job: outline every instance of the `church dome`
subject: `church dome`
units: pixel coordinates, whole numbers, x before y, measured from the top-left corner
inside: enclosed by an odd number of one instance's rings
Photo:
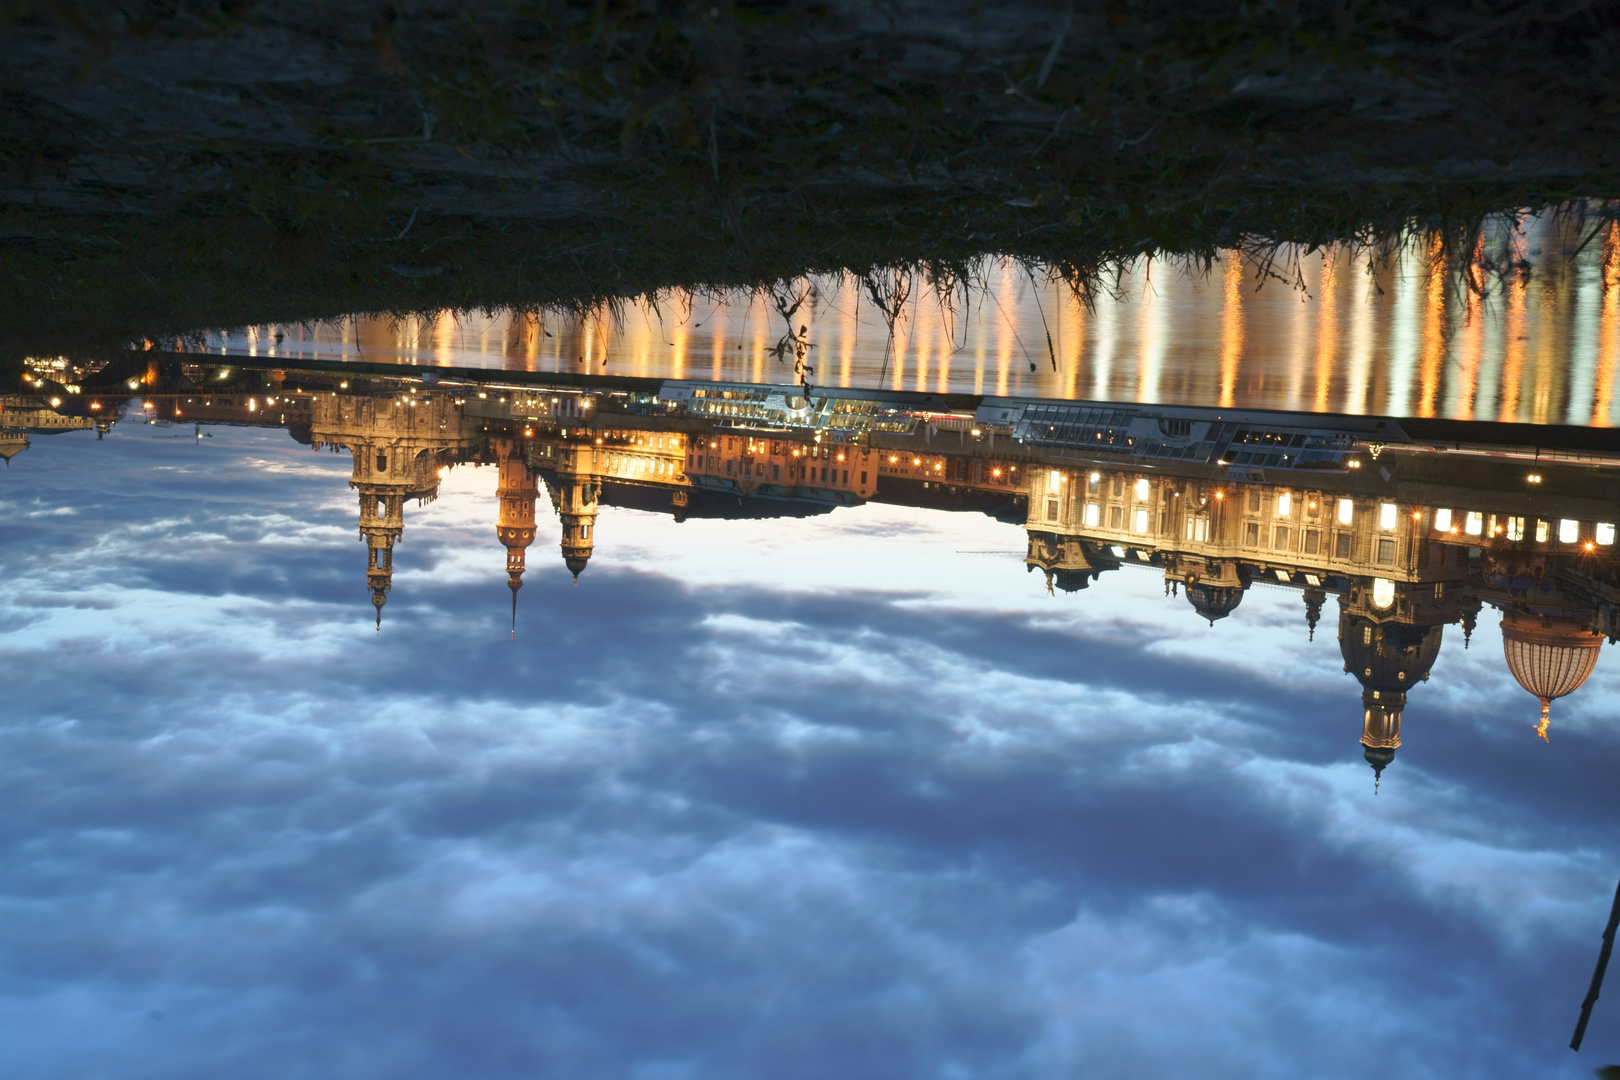
[[[1539,699],[1542,707],[1537,732],[1545,740],[1551,701],[1570,694],[1582,686],[1594,669],[1604,638],[1593,633],[1585,619],[1552,616],[1544,617],[1511,610],[1504,612],[1501,625],[1506,663],[1514,678],[1525,690]]]
[[[1243,587],[1214,586],[1197,583],[1191,583],[1186,586],[1185,593],[1194,610],[1213,625],[1214,621],[1228,616],[1242,601],[1244,593]]]
[[[581,553],[568,553],[564,559],[565,565],[572,574],[576,581],[580,573],[586,568],[590,555]]]
[[[1071,568],[1060,568],[1048,571],[1048,584],[1067,593],[1071,593],[1088,588],[1094,575],[1093,571]]]
[[[1346,670],[1354,675],[1364,689],[1385,694],[1403,694],[1427,676],[1440,650],[1443,625],[1414,625],[1390,622],[1382,623],[1341,609],[1339,631],[1339,643]]]

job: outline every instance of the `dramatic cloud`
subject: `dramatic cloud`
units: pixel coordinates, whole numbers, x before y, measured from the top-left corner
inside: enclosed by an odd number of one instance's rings
[[[1376,799],[1360,751],[1359,692],[1328,633],[1307,643],[1297,594],[1256,589],[1232,618],[1210,629],[1147,572],[1116,572],[1076,597],[1051,598],[1020,563],[1021,530],[986,519],[874,506],[795,521],[700,521],[605,510],[596,557],[577,588],[561,568],[553,520],[532,547],[514,642],[493,524],[493,470],[455,470],[436,504],[411,509],[382,633],[372,629],[345,455],[314,454],[271,432],[221,430],[203,446],[122,427],[105,441],[61,435],[16,461],[0,488],[0,686],[0,1035],[11,1071],[34,1077],[578,1077],[1578,1076],[1620,1049],[1620,1024],[1604,1002],[1580,1060],[1565,1049],[1619,864],[1613,657],[1562,713],[1551,746],[1529,736],[1527,699],[1507,677],[1489,619],[1466,652],[1449,636],[1432,680],[1413,691],[1404,746]]]

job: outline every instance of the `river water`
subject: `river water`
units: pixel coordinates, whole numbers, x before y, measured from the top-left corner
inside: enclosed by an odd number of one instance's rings
[[[786,333],[802,329],[812,384],[833,386],[1557,424],[1610,426],[1620,418],[1620,235],[1547,217],[1482,237],[1473,262],[1480,289],[1469,288],[1436,245],[1413,244],[1388,260],[1340,247],[1308,253],[1284,247],[1270,263],[1229,253],[1206,270],[1140,259],[1083,298],[1043,269],[995,259],[981,264],[968,287],[930,282],[921,274],[877,274],[878,299],[853,275],[819,275],[758,292],[676,290],[579,312],[446,312],[424,317],[355,316],[323,322],[256,326],[205,335],[202,351],[287,361],[345,359],[529,371],[784,383],[798,381],[792,349],[774,352]],[[1496,275],[1479,268],[1481,257],[1531,270]]]

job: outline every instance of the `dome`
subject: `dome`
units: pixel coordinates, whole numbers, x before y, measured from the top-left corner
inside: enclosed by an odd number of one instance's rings
[[[1441,646],[1443,626],[1376,622],[1366,617],[1340,609],[1339,642],[1346,670],[1354,675],[1365,690],[1389,694],[1403,694],[1427,677]]]
[[[1189,583],[1185,590],[1187,598],[1197,613],[1208,620],[1211,625],[1217,620],[1228,616],[1242,601],[1244,593],[1243,587],[1213,586],[1198,583]]]
[[[1094,575],[1092,571],[1070,568],[1059,568],[1048,572],[1047,576],[1049,585],[1067,593],[1071,593],[1088,588]]]
[[[1395,747],[1377,747],[1364,744],[1364,758],[1373,769],[1375,777],[1375,794],[1381,779],[1381,773],[1393,760],[1395,756]]]
[[[1545,741],[1551,701],[1570,694],[1582,686],[1594,669],[1604,638],[1592,633],[1587,620],[1567,617],[1546,617],[1510,610],[1504,612],[1501,625],[1506,663],[1513,676],[1525,690],[1539,699],[1542,707],[1537,732]]]
[[[576,582],[579,575],[586,567],[589,559],[589,554],[570,553],[565,556],[564,561],[567,568],[573,575]]]

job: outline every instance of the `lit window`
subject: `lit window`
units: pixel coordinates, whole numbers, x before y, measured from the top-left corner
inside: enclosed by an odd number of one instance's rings
[[[1436,531],[1443,532],[1447,532],[1451,529],[1452,515],[1452,510],[1448,508],[1442,508],[1436,510],[1434,514],[1434,527]]]
[[[1616,527],[1614,523],[1600,523],[1595,525],[1595,540],[1597,544],[1606,546],[1615,544],[1616,532]]]
[[[1538,519],[1536,524],[1535,541],[1538,543],[1545,543],[1549,538],[1550,527],[1547,521]]]
[[[1395,583],[1390,579],[1376,578],[1373,583],[1372,594],[1372,603],[1374,607],[1381,609],[1388,609],[1394,603],[1395,595]]]
[[[1579,521],[1567,519],[1560,519],[1558,534],[1560,543],[1570,544],[1578,542],[1579,537]]]
[[[1342,498],[1338,500],[1337,509],[1337,521],[1343,525],[1348,525],[1352,523],[1353,519],[1354,505],[1352,500],[1347,498]]]
[[[1098,492],[1100,483],[1100,473],[1094,471],[1089,474],[1088,481],[1088,492],[1094,494]]]
[[[1143,509],[1139,509],[1134,512],[1133,521],[1134,531],[1138,533],[1146,533],[1148,530],[1148,512]]]
[[[1100,506],[1096,503],[1086,503],[1084,509],[1084,526],[1092,528],[1098,527],[1100,523]]]
[[[1135,483],[1135,496],[1138,501],[1148,501],[1150,488],[1148,479],[1138,479]],[[1145,529],[1140,529],[1137,531],[1145,531]]]
[[[1048,491],[1051,493],[1057,493],[1060,489],[1060,474],[1054,470],[1048,471]]]
[[[1471,536],[1476,536],[1481,535],[1483,528],[1483,516],[1481,512],[1471,511],[1467,513],[1465,521],[1465,532]]]
[[[1395,527],[1398,515],[1398,507],[1393,503],[1383,503],[1380,505],[1379,522],[1380,528],[1385,531],[1392,531]]]
[[[1525,534],[1525,519],[1521,516],[1511,516],[1506,518],[1506,537],[1512,541],[1522,541]]]
[[[1276,512],[1279,517],[1285,517],[1289,516],[1291,509],[1291,495],[1287,493],[1277,495],[1277,508]]]
[[[1125,550],[1122,546],[1116,545],[1111,545],[1110,550],[1116,558],[1123,558],[1125,555]]]

